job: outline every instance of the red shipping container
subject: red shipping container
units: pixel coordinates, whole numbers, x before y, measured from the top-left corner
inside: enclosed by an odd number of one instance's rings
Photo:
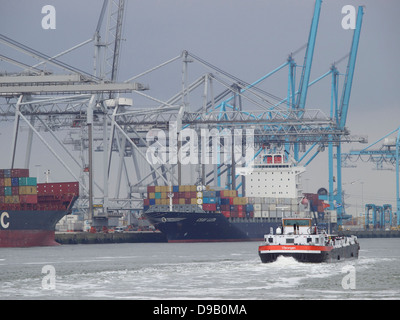
[[[244,218],[245,217],[245,213],[243,212],[238,212],[238,217],[240,218]]]
[[[229,201],[230,205],[233,205],[233,198],[229,198]]]
[[[155,193],[155,186],[147,186],[147,193]]]
[[[5,195],[5,191],[4,187],[0,187],[0,196],[4,196]]]
[[[191,197],[191,192],[184,192],[185,195],[184,196],[185,199],[190,199]]]
[[[216,204],[203,204],[203,210],[208,211],[216,211]]]
[[[145,206],[149,206],[150,204],[150,200],[149,199],[145,199],[144,198],[143,203]]]
[[[173,200],[173,204],[179,204],[179,199],[174,197]]]
[[[11,169],[11,177],[17,177],[15,178],[25,177],[29,177],[29,169]]]
[[[243,205],[237,205],[238,212],[239,211],[243,211]]]
[[[185,204],[191,204],[191,199],[190,198],[186,198],[185,200]]]
[[[19,196],[20,200],[20,203],[25,203],[36,204],[38,202],[38,198],[37,195],[21,195]]]
[[[179,198],[185,198],[185,192],[178,192]]]
[[[238,217],[238,212],[232,211],[231,212],[231,217]]]
[[[10,188],[12,188],[12,195],[19,195],[19,187],[18,186],[14,186]]]
[[[0,187],[4,187],[4,178],[0,178]]]

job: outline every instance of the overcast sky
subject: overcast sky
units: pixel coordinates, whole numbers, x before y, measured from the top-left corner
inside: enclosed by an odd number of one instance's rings
[[[289,54],[297,50],[307,42],[315,0],[149,0],[141,1],[127,0],[119,79],[124,80],[178,55],[184,50],[190,51],[215,65],[248,82],[254,81],[285,62]],[[367,135],[370,143],[378,139],[399,126],[400,113],[398,99],[400,66],[398,59],[400,48],[399,25],[400,1],[396,0],[323,0],[311,76],[311,81],[328,71],[331,65],[349,52],[353,31],[341,28],[342,7],[346,5],[365,5],[365,10],[347,124],[352,134]],[[71,1],[39,0],[0,0],[0,33],[49,55],[54,55],[92,37],[95,29],[102,4],[100,0]],[[395,203],[395,171],[372,171],[373,164],[358,163],[358,168],[343,169],[344,189],[353,197],[347,201],[361,208],[362,186],[364,203]],[[148,93],[165,100],[180,90],[181,65],[177,64],[160,76],[146,79],[151,89]],[[310,165],[305,176],[305,187],[307,192],[316,192],[319,187],[328,187],[327,156],[326,151]],[[307,107],[320,109],[329,114],[330,100],[330,76],[311,88],[307,100]],[[94,48],[91,44],[67,56],[61,60],[92,73]],[[265,84],[263,89],[283,98],[287,93],[287,68]],[[53,5],[56,10],[56,30],[43,30],[41,23],[44,16],[41,12],[43,5]],[[8,134],[0,128],[2,148],[9,148]],[[17,58],[23,57],[4,46],[0,45],[0,52]],[[0,61],[0,72],[18,70],[4,62]],[[304,53],[303,49],[294,58],[299,65],[303,64]],[[365,145],[344,145],[344,150],[365,148]],[[345,73],[347,59],[338,64],[339,71]],[[1,167],[7,167],[7,158],[0,160]],[[3,128],[11,128],[1,123]]]

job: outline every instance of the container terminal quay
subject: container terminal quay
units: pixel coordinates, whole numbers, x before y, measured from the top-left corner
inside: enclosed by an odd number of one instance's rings
[[[189,50],[180,51],[176,56],[135,75],[120,80],[123,41],[122,31],[126,21],[126,0],[104,0],[99,6],[100,15],[90,32],[93,37],[51,56],[16,39],[0,34],[1,57],[0,88],[0,130],[5,158],[0,173],[0,247],[16,247],[79,243],[259,241],[280,227],[282,218],[311,217],[314,225],[331,233],[364,237],[400,237],[400,201],[399,168],[400,128],[394,128],[376,141],[369,142],[365,134],[354,134],[347,118],[355,98],[352,94],[353,83],[357,83],[358,55],[362,47],[365,6],[358,6],[350,43],[342,42],[343,58],[326,62],[328,71],[312,70],[321,73],[315,79],[311,72],[314,58],[320,52],[319,37],[328,37],[318,25],[326,18],[322,0],[315,0],[304,46],[282,53],[282,62],[249,82],[235,76]],[[364,196],[364,177],[351,181],[346,175],[359,160],[370,162],[375,168],[392,170],[396,187],[388,200],[378,201]],[[328,89],[319,109],[309,105],[307,98],[315,83],[325,83]],[[78,49],[91,47],[87,68],[63,61],[73,61]],[[168,78],[162,87],[177,88],[166,97],[157,93],[158,72],[168,72]],[[327,176],[322,185],[304,176],[323,161],[321,176]],[[345,188],[358,183],[362,194],[355,206]],[[277,95],[268,82],[280,83],[282,76],[281,94]],[[134,37],[131,31],[125,29],[125,37]]]

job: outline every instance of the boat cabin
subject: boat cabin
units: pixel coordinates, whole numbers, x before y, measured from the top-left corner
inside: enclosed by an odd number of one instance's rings
[[[282,221],[282,228],[283,226],[282,234],[287,235],[291,235],[310,234],[315,233],[316,230],[312,230],[312,219],[310,218],[283,218]]]

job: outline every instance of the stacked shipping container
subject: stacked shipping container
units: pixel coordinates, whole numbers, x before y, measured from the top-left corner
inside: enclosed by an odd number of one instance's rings
[[[68,183],[48,183],[38,184],[36,177],[29,177],[29,169],[0,169],[0,210],[63,210],[66,203],[70,202],[71,198],[79,195],[79,182]]]
[[[37,182],[36,178],[29,177],[29,169],[0,169],[0,204],[10,204],[29,203],[33,204],[37,203]]]
[[[205,187],[192,185],[185,185],[181,186],[147,186],[147,197],[144,201],[144,212],[154,205],[163,206],[170,206],[170,197],[172,197],[172,204],[175,210],[190,212],[195,211],[195,209],[200,208],[207,212],[220,212],[226,217],[234,217],[241,218],[254,216],[254,206],[248,203],[248,198],[244,197],[238,197],[237,190],[225,190],[219,191],[211,190],[209,186]]]

